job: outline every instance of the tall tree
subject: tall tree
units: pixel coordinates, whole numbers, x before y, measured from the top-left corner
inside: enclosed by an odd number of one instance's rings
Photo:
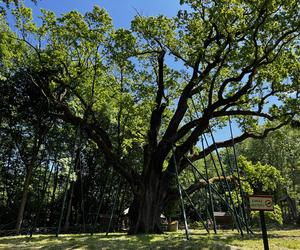
[[[132,187],[134,198],[130,211],[132,233],[159,233],[159,216],[174,189],[170,190],[177,168],[180,174],[187,166],[186,155],[194,162],[215,149],[214,144],[199,151],[192,150],[197,144],[199,137],[217,126],[223,126],[227,116],[231,116],[238,124],[243,133],[233,140],[239,142],[250,137],[259,138],[299,117],[299,39],[300,23],[298,15],[300,8],[299,1],[274,0],[244,1],[227,0],[217,1],[180,0],[186,10],[180,11],[177,17],[171,19],[164,16],[152,17],[137,16],[132,22],[132,30],[114,29],[110,18],[106,12],[98,7],[83,15],[75,11],[65,14],[58,18],[51,12],[43,10],[42,23],[39,27],[32,21],[30,9],[20,8],[16,15],[16,24],[20,32],[11,36],[8,32],[0,47],[9,48],[10,54],[5,50],[6,56],[14,59],[11,66],[6,59],[7,68],[5,77],[10,77],[17,72],[24,75],[24,81],[40,90],[40,96],[47,104],[47,111],[68,123],[80,128],[96,143],[108,162]],[[232,144],[232,139],[216,143],[216,147],[226,147]],[[271,99],[277,99],[271,107],[265,104]],[[6,43],[12,36],[15,41],[12,45]]]
[[[34,172],[38,167],[42,161],[40,152],[46,135],[51,125],[48,114],[40,111],[43,109],[43,103],[41,103],[39,98],[29,98],[28,94],[32,97],[35,96],[34,89],[32,89],[31,85],[24,85],[22,80],[17,73],[14,77],[7,79],[2,79],[0,91],[1,96],[7,94],[7,97],[2,99],[1,102],[3,111],[2,115],[1,130],[5,131],[11,138],[15,147],[14,157],[19,157],[23,163],[24,169],[24,179],[21,197],[19,203],[16,227],[17,234],[20,231],[26,204],[28,199],[29,187],[31,183]]]
[[[249,139],[240,144],[237,148],[239,153],[243,155],[248,159],[256,163],[259,161],[266,164],[270,164],[274,166],[279,170],[286,181],[286,185],[282,186],[282,188],[278,188],[277,191],[280,191],[281,196],[287,192],[290,195],[299,197],[300,193],[300,181],[299,177],[300,169],[300,133],[298,128],[286,127],[279,130],[270,133],[267,137],[262,140]]]

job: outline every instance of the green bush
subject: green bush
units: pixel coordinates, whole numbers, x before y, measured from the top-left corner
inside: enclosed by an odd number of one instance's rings
[[[274,224],[281,225],[283,224],[282,211],[279,205],[274,205],[274,211],[265,211],[265,213],[266,223],[271,224],[269,223]],[[260,220],[259,217],[259,212],[257,211],[252,211],[251,214],[251,220],[254,225],[259,225]]]

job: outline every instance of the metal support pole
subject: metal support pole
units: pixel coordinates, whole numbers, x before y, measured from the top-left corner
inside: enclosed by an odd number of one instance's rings
[[[173,147],[172,148],[173,157],[175,169],[177,181],[177,185],[179,193],[181,204],[182,211],[184,219],[184,223],[186,239],[189,240],[188,224],[187,223],[186,215],[184,207],[184,203],[183,200],[181,187],[179,182],[179,178],[177,164],[175,156],[175,151]]]
[[[238,179],[238,184],[240,188],[240,193],[241,199],[242,205],[241,203],[242,210],[242,214],[244,219],[247,232],[249,235],[249,230],[248,221],[245,209],[244,192],[241,183],[240,177],[240,173],[238,164],[237,160],[237,156],[234,139],[233,134],[231,121],[230,116],[228,116],[229,122],[230,131],[232,142],[233,151],[234,155],[234,159],[237,173]]]
[[[71,172],[71,166],[69,166],[69,169],[66,182],[64,191],[64,195],[63,202],[61,210],[59,222],[56,234],[56,236],[57,238],[60,232],[63,216],[65,205],[67,195],[67,191],[69,183]],[[75,137],[73,151],[73,159],[75,159],[75,169],[77,169],[77,167],[76,167],[78,163],[79,159],[80,156],[76,157],[76,143],[78,135],[80,135],[79,142],[80,145],[81,141],[81,136],[80,127],[77,127],[76,134],[75,132]]]
[[[211,191],[210,183],[209,182],[208,171],[208,167],[206,159],[205,151],[204,150],[204,145],[203,138],[201,135],[201,142],[203,151],[204,161],[205,168],[206,180],[208,186],[209,202],[210,209],[209,209],[211,216],[210,216],[212,220],[213,224],[213,229],[215,234],[217,234],[216,223],[215,217],[214,214],[214,208],[213,199]]]
[[[48,177],[46,181],[45,180],[47,176],[46,177],[47,173],[47,170],[46,172],[44,180],[44,185],[42,189],[42,193],[40,198],[39,199],[39,204],[41,204],[45,201],[44,200],[50,179],[52,170],[53,170],[54,164],[52,164],[51,169],[50,169]],[[38,211],[34,221],[33,226],[31,229],[30,234],[30,238],[32,237],[34,232],[36,228],[36,226],[40,217],[40,215],[41,211],[39,209]]]
[[[70,176],[71,170],[71,166],[69,166],[69,169],[67,178],[65,186],[64,195],[63,202],[61,210],[59,222],[56,234],[56,236],[57,238],[60,232],[63,216],[65,205],[67,195],[67,191],[69,183]]]
[[[99,217],[100,211],[101,210],[104,199],[104,196],[107,186],[109,178],[111,181],[111,177],[110,175],[108,179],[107,177],[105,184],[103,188],[101,197],[98,207],[95,220],[92,227],[91,236],[93,236],[97,222]],[[113,173],[111,172],[110,172],[111,174]]]
[[[230,200],[232,204],[234,209],[230,211],[232,214],[234,219],[234,223],[237,225],[238,231],[240,228],[241,234],[243,237],[242,227],[241,229],[240,221],[238,220],[236,211],[234,207],[233,200],[231,195],[229,186],[227,181],[226,176],[223,169],[220,157],[218,153],[216,145],[211,129],[209,125],[208,126],[209,130],[211,134],[218,158],[219,162],[227,187],[229,194]],[[225,194],[225,197],[226,203],[229,203],[226,195],[226,188],[221,180],[220,175],[215,162],[211,153],[210,152],[210,156],[217,174],[219,180]],[[199,118],[198,112],[196,111],[196,107],[193,99],[192,98],[192,103],[194,108],[196,112],[196,116]],[[204,133],[203,136],[207,145],[208,147],[209,145],[206,137]],[[199,94],[200,99],[203,107],[204,108],[200,92]],[[203,147],[203,151],[205,154],[204,149],[204,144]],[[209,185],[208,179],[207,181],[208,185]]]
[[[232,198],[229,202],[227,195],[226,197],[226,184],[224,187],[224,183],[222,181],[214,159],[211,153],[210,152],[210,156],[215,169],[220,183],[225,195],[225,200],[227,205],[228,204],[231,202],[234,207],[234,204],[232,202]],[[235,226],[239,232],[240,225],[239,227],[239,225],[236,216],[235,210],[230,210],[230,212],[234,219],[234,222]],[[221,161],[220,163],[220,158],[218,154],[218,158],[219,162],[225,181],[227,181],[226,178],[226,174],[224,177],[224,173],[223,169]],[[203,135],[204,138],[207,146],[209,146],[208,141],[205,135]],[[215,145],[215,143],[213,140],[213,145]],[[227,191],[229,191],[229,195],[230,194],[230,190]],[[227,184],[227,189],[228,189],[228,185]],[[229,182],[225,183],[228,184],[228,183]],[[204,148],[203,149],[204,151]],[[209,185],[209,182],[208,183]],[[230,196],[231,198],[231,195]]]
[[[106,236],[108,236],[110,228],[111,228],[112,221],[116,205],[117,201],[118,200],[121,187],[121,185],[119,182],[118,188],[115,192],[113,198],[114,202],[113,200],[113,205],[111,214],[108,227],[106,232]]]
[[[209,127],[209,131],[211,135],[212,140],[215,147],[215,150],[218,158],[222,173],[224,177],[230,200],[233,208],[234,216],[237,222],[237,224],[240,230],[241,236],[243,236],[244,235],[243,230],[241,224],[240,217],[239,217],[235,207],[231,193],[230,187],[228,182],[226,176],[221,160],[221,158],[219,154],[213,134],[210,125]]]
[[[207,233],[210,233],[209,230],[202,217],[195,206],[193,202],[185,190],[181,187],[181,188],[183,191],[185,195],[188,199],[193,208],[197,215],[204,227],[206,229]]]
[[[231,213],[233,212],[233,208],[230,207],[230,205],[219,192],[215,189],[213,185],[211,185],[211,190],[215,192],[219,197],[227,206]],[[186,156],[184,156],[189,163],[197,172],[202,179],[208,184],[208,181],[206,179],[193,164]],[[252,233],[253,235],[253,232],[250,228],[249,230],[251,234]],[[244,223],[243,220],[242,223]]]

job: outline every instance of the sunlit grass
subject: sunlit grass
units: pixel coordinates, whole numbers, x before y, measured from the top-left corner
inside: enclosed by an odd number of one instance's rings
[[[175,233],[166,233],[162,235],[146,235],[128,236],[124,233],[115,233],[109,234],[106,238],[105,234],[96,234],[92,236],[88,234],[69,234],[61,235],[57,238],[53,235],[34,235],[31,239],[27,236],[4,237],[0,238],[0,249],[87,249],[221,249],[230,249],[230,246],[235,246],[239,249],[263,249],[263,245],[260,233],[256,231],[255,235],[246,235],[242,238],[236,231],[227,230],[219,231],[217,235],[212,234],[208,235],[204,230],[190,230],[190,240],[186,242],[184,231],[179,231]],[[270,249],[300,249],[300,230],[272,230],[268,232]]]

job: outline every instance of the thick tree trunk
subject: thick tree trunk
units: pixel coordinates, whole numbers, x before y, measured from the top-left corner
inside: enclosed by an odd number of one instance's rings
[[[161,184],[161,173],[156,173],[154,168],[148,168],[149,170],[147,175],[145,175],[143,185],[140,189],[138,194],[136,194],[132,203],[129,210],[129,221],[130,225],[129,234],[152,233],[162,233],[160,226],[160,214],[162,213],[164,196],[165,192]]]
[[[129,216],[130,228],[128,234],[156,233],[162,233],[160,226],[160,214],[161,212],[159,208],[160,206],[159,202],[156,199],[156,194],[148,192],[144,197],[139,198],[135,197],[133,202],[130,207]]]

